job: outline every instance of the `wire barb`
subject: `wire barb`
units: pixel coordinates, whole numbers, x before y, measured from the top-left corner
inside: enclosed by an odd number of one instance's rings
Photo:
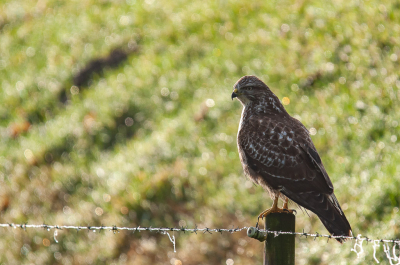
[[[54,233],[53,237],[55,242],[58,243],[59,243],[57,239],[58,231],[56,228],[54,231]]]

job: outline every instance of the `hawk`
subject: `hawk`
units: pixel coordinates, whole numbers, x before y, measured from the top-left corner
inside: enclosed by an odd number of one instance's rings
[[[288,199],[316,214],[330,233],[335,236],[351,236],[351,227],[342,210],[334,194],[334,188],[305,126],[299,121],[289,115],[276,95],[271,91],[267,85],[255,76],[244,76],[236,82],[231,98],[237,98],[243,106],[239,127],[237,140],[238,150],[244,173],[255,183],[260,185],[269,192],[273,202],[273,206],[261,213],[258,217],[262,218],[273,212],[293,212],[288,209]],[[277,206],[280,197],[284,202],[282,209]],[[344,239],[336,239],[342,243]]]

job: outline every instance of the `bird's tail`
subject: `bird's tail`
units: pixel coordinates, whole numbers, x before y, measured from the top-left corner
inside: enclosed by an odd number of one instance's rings
[[[337,214],[332,215],[334,216],[334,220],[324,218],[324,217],[319,216],[319,217],[321,221],[329,232],[333,235],[336,236],[352,236],[352,231],[349,223],[344,214],[341,215]],[[348,239],[342,238],[335,238],[338,242],[342,243]]]
[[[303,193],[293,193],[285,195],[298,204],[303,207],[310,210],[316,214],[320,219],[326,228],[332,235],[337,236],[352,236],[352,231],[351,227],[338,202],[334,194],[329,195],[316,192],[307,192]],[[341,243],[347,240],[340,238],[335,239]]]
[[[315,212],[318,216],[326,228],[332,235],[337,236],[352,236],[352,230],[350,225],[337,200],[333,193],[332,195],[324,195],[327,200],[327,208],[322,209],[322,211],[317,211]],[[343,243],[347,239],[340,238],[335,239],[341,243]]]

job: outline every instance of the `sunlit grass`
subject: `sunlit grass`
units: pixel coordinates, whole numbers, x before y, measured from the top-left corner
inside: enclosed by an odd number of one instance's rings
[[[400,5],[387,1],[298,2],[182,1],[45,2],[9,1],[0,7],[0,103],[0,206],[2,222],[166,227],[178,225],[224,227],[255,225],[257,214],[272,204],[267,194],[244,178],[237,152],[236,136],[242,105],[230,99],[232,85],[243,75],[254,74],[264,80],[283,102],[289,113],[302,121],[309,130],[335,187],[335,192],[356,234],[360,233],[372,238],[398,238],[399,177],[399,92],[400,28],[396,19],[400,14]],[[8,263],[61,263],[66,264],[128,262],[136,264],[167,263],[174,258],[182,260],[184,264],[225,264],[229,257],[237,264],[258,263],[262,258],[262,246],[241,235],[178,235],[176,255],[167,237],[161,235],[113,233],[96,234],[60,232],[58,245],[46,231],[6,231],[0,241],[1,259]],[[373,262],[372,248],[366,248],[365,260],[358,260],[349,243],[342,246],[336,243],[301,238],[296,241],[297,264],[360,264]],[[73,77],[93,59],[106,57],[115,49],[129,50],[135,44],[139,48],[117,67],[106,68],[94,75],[87,85],[73,88]],[[296,230],[328,233],[315,216],[298,213]],[[62,93],[66,94],[66,101],[59,100]],[[378,259],[384,260],[383,249]]]

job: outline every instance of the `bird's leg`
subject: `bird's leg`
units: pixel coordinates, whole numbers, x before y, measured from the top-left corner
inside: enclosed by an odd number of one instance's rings
[[[260,218],[262,219],[268,215],[272,213],[292,213],[297,211],[290,209],[288,209],[288,198],[285,199],[284,203],[283,208],[278,208],[278,203],[280,192],[278,192],[275,197],[274,200],[272,207],[266,210],[259,214],[257,224]]]
[[[266,210],[259,214],[258,219],[259,221],[260,217],[262,219],[268,215],[272,213],[276,213],[287,212],[277,206],[278,204],[278,203],[280,192],[278,192],[275,197],[274,200],[272,207]]]
[[[289,213],[293,213],[294,211],[296,214],[296,210],[292,209],[288,209],[288,199],[286,196],[286,198],[283,205],[283,210]]]
[[[283,209],[288,209],[288,198],[286,198],[283,205]]]

